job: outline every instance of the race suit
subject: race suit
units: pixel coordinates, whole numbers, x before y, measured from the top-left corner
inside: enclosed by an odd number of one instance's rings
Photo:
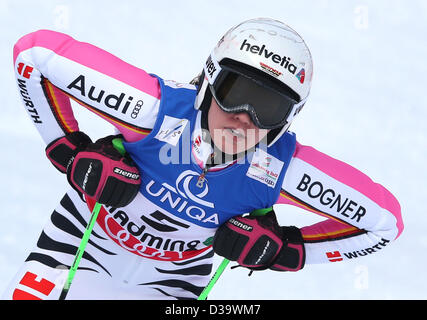
[[[125,148],[139,168],[142,178],[141,190],[133,201],[124,208],[102,207],[67,298],[72,299],[195,299],[210,279],[213,258],[212,239],[217,228],[231,217],[274,205],[293,205],[323,217],[323,221],[301,228],[306,255],[304,264],[328,263],[353,259],[380,251],[403,232],[400,204],[390,192],[353,167],[307,146],[299,144],[294,133],[288,132],[270,147],[258,147],[243,159],[211,167],[201,181],[201,175],[212,152],[211,144],[202,139],[201,112],[194,107],[198,88],[192,85],[166,81],[125,62],[105,51],[90,44],[77,41],[65,34],[46,30],[41,30],[22,37],[14,47],[13,59],[18,89],[28,114],[46,144],[69,133],[80,130],[71,107],[83,106],[114,126],[123,135]],[[65,195],[53,212],[36,245],[4,294],[5,299],[54,299],[58,298],[95,203],[94,199],[82,197],[71,188]]]

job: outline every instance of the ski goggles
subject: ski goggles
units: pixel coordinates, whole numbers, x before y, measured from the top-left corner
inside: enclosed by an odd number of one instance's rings
[[[261,81],[258,72],[249,70],[243,70],[237,66],[214,64],[213,59],[208,59],[205,70],[205,74],[215,68],[216,75],[212,72],[208,75],[209,85],[212,94],[221,109],[226,112],[233,113],[247,112],[256,126],[262,129],[274,129],[279,128],[290,122],[300,106],[304,105],[304,101],[297,101],[298,97],[292,97],[289,90],[285,92],[282,84],[278,84],[264,76]],[[211,63],[211,69],[209,69],[209,63]]]

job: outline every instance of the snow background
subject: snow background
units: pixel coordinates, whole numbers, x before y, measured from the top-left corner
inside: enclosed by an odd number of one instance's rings
[[[291,127],[302,144],[310,145],[357,168],[390,190],[400,202],[406,227],[401,237],[379,253],[347,262],[308,266],[298,273],[255,272],[249,279],[244,268],[227,270],[212,291],[209,299],[427,299],[427,278],[424,274],[427,261],[427,215],[425,211],[427,171],[425,165],[427,150],[425,91],[427,48],[425,34],[427,27],[427,1],[368,0],[278,1],[187,1],[68,1],[0,0],[0,68],[2,75],[0,82],[1,104],[0,143],[2,150],[0,173],[0,288],[2,292],[36,242],[41,230],[67,187],[66,180],[45,160],[43,142],[24,110],[16,87],[12,64],[12,49],[15,42],[24,34],[43,28],[64,32],[81,41],[92,43],[141,68],[165,78],[185,82],[193,78],[200,70],[211,49],[228,28],[248,18],[267,16],[284,21],[300,33],[310,47],[314,60],[314,77],[311,95],[304,109]],[[317,217],[293,207],[277,206],[281,223],[300,226],[318,221]],[[110,134],[112,128],[78,108],[77,114],[81,128],[94,137]]]

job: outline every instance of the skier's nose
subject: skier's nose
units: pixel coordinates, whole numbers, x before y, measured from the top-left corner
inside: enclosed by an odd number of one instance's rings
[[[250,127],[254,126],[254,125],[248,113],[244,112],[239,112],[241,113],[235,113],[233,118],[238,121],[246,127]]]

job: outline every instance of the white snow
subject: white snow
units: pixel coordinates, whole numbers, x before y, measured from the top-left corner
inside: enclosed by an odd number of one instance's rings
[[[18,96],[12,66],[12,47],[21,35],[43,28],[66,32],[77,39],[102,47],[126,61],[164,78],[185,82],[191,80],[198,73],[211,49],[228,28],[245,19],[261,16],[268,16],[286,22],[300,33],[311,49],[314,60],[314,75],[312,91],[306,106],[292,126],[300,143],[310,145],[359,169],[390,190],[400,200],[406,229],[399,239],[381,252],[349,262],[306,266],[305,270],[295,273],[256,272],[249,278],[243,268],[227,270],[212,291],[209,299],[427,299],[427,278],[425,274],[427,243],[426,180],[427,138],[426,129],[427,109],[425,104],[427,64],[427,47],[425,37],[427,26],[427,4],[424,0],[304,1],[195,1],[64,1],[0,0],[0,79],[1,104],[0,143],[2,147],[0,171],[0,291],[4,289],[36,242],[42,228],[67,187],[67,182],[45,159],[43,142],[26,113]],[[313,215],[292,207],[277,207],[281,223],[301,226],[319,220]],[[111,128],[87,112],[77,111],[80,127],[94,137],[110,134]]]

